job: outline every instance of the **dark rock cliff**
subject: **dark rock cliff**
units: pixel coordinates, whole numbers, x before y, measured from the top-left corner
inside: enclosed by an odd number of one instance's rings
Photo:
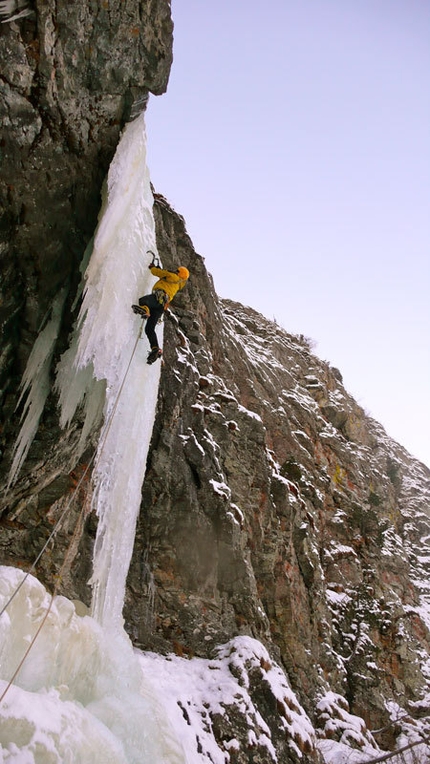
[[[136,645],[162,653],[211,658],[217,646],[241,634],[258,638],[287,673],[293,690],[322,736],[330,736],[330,718],[342,718],[346,708],[372,730],[384,727],[389,719],[387,701],[394,702],[410,721],[427,714],[430,644],[428,605],[430,517],[430,474],[360,408],[343,387],[340,372],[316,357],[305,337],[294,336],[246,306],[218,299],[202,257],[195,252],[183,221],[161,196],[156,194],[154,210],[159,251],[165,267],[187,266],[192,274],[188,287],[176,298],[173,317],[165,322],[164,363],[124,612],[127,629]],[[60,429],[55,391],[50,392],[34,443],[15,485],[6,487],[19,421],[15,412],[21,378],[32,344],[60,289],[68,292],[51,369],[66,346],[80,274],[79,267],[96,223],[101,185],[123,125],[136,101],[166,88],[170,68],[172,28],[168,1],[128,1],[126,13],[120,3],[39,2],[26,5],[29,14],[0,27],[3,70],[0,78],[2,127],[1,235],[2,333],[1,360],[2,427],[1,562],[29,569],[65,507],[69,510],[55,538],[35,567],[35,574],[51,586],[73,537],[61,591],[89,603],[88,581],[96,520],[91,515],[74,531],[81,506],[90,498],[89,474],[80,482],[94,448],[97,432],[79,462],[74,455],[81,426],[79,415],[65,432]],[[264,663],[252,667],[255,702],[274,727],[292,711],[278,705],[266,687]],[[280,725],[272,731],[281,762],[295,761]],[[390,748],[400,728],[390,727],[377,742]],[[318,755],[302,745],[304,761],[318,761]],[[231,712],[231,726],[240,738],[240,724]],[[319,703],[332,692],[330,712]],[[220,745],[227,732],[217,720]]]
[[[251,309],[236,303],[218,300],[201,257],[195,254],[181,218],[158,196],[155,207],[159,248],[169,265],[185,263],[193,275],[189,288],[177,301],[177,322],[165,323],[165,356],[158,410],[149,458],[125,612],[130,633],[137,643],[157,650],[209,656],[213,647],[237,634],[249,634],[262,641],[287,670],[292,686],[314,720],[316,699],[330,689],[347,699],[351,711],[364,719],[370,729],[382,728],[387,722],[387,699],[422,714],[427,682],[423,666],[428,660],[430,641],[425,603],[428,595],[430,508],[430,473],[371,420],[344,389],[340,372],[314,356],[305,337],[293,336]]]

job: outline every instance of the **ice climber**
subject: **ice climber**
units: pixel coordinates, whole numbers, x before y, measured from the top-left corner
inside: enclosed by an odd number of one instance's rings
[[[138,305],[132,305],[133,311],[142,317],[147,319],[145,329],[150,345],[150,350],[147,360],[148,365],[154,363],[162,354],[155,330],[155,326],[162,316],[164,311],[168,308],[176,293],[184,287],[189,277],[189,272],[186,267],[181,266],[174,272],[163,269],[152,263],[148,266],[153,276],[158,277],[158,281],[154,285],[151,294],[139,298]]]

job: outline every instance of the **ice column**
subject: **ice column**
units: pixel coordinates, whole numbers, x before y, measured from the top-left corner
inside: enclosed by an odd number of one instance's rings
[[[145,335],[138,340],[142,320],[130,311],[138,296],[150,292],[154,280],[147,269],[150,259],[147,250],[155,251],[155,229],[152,211],[153,201],[146,161],[146,140],[143,114],[125,128],[109,171],[104,200],[85,277],[84,297],[78,320],[75,339],[60,365],[57,380],[63,414],[63,424],[70,420],[80,402],[84,400],[89,418],[100,393],[100,381],[105,389],[104,422],[100,435],[93,477],[93,508],[99,517],[91,582],[93,589],[92,613],[102,626],[119,629],[123,626],[122,612],[126,579],[133,547],[136,521],[141,499],[141,489],[155,414],[160,368],[160,363],[149,366],[145,362],[149,348]]]

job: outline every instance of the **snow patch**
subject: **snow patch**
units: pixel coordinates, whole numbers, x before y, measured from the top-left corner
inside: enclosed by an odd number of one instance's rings
[[[277,758],[269,727],[251,698],[249,676],[254,671],[263,671],[264,677],[280,708],[280,724],[284,726],[288,744],[297,757],[302,758],[302,747],[312,749],[314,745],[314,731],[310,721],[287,682],[284,674],[271,660],[269,655],[261,643],[250,637],[237,637],[216,650],[216,657],[211,660],[196,658],[189,660],[171,655],[166,659],[158,654],[137,652],[144,675],[150,673],[157,675],[157,686],[165,699],[167,713],[178,734],[183,747],[187,752],[187,764],[200,764],[209,760],[214,764],[226,764],[226,751],[239,751],[241,747],[237,739],[217,740],[212,720],[214,716],[228,717],[229,706],[239,710],[248,728],[248,743],[265,751],[265,762],[276,762]]]

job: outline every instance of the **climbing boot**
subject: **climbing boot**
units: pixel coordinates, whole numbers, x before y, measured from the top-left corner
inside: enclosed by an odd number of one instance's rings
[[[138,305],[132,305],[131,307],[135,314],[139,315],[143,318],[148,318],[150,315],[150,311],[147,305],[140,306]]]
[[[162,351],[159,347],[155,347],[153,348],[152,348],[148,355],[147,359],[147,363],[149,364],[153,364],[156,360],[162,356]]]

